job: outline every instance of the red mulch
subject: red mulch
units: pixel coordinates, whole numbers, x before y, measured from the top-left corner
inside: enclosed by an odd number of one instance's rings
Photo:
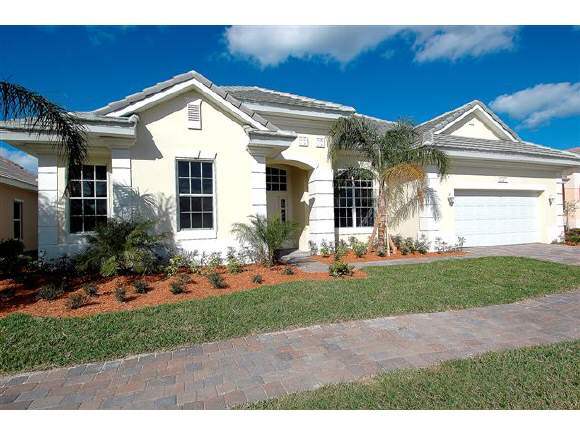
[[[175,295],[170,292],[170,284],[176,277],[168,278],[164,275],[154,275],[142,277],[151,287],[146,294],[138,294],[131,284],[135,280],[141,277],[122,276],[95,282],[98,290],[98,295],[90,298],[87,304],[77,309],[71,310],[66,307],[67,296],[76,291],[82,292],[83,283],[77,283],[72,290],[54,301],[38,300],[36,296],[38,288],[28,289],[10,279],[0,280],[0,317],[4,317],[12,313],[23,313],[35,316],[62,317],[82,317],[102,313],[136,309],[144,307],[223,295],[244,291],[262,286],[304,280],[340,280],[329,276],[328,272],[309,273],[293,267],[294,275],[286,275],[282,273],[284,266],[269,268],[258,265],[247,265],[241,274],[230,274],[226,272],[222,274],[227,285],[226,289],[213,289],[205,276],[188,274],[191,280],[186,286],[186,293]],[[128,300],[123,303],[116,301],[115,290],[117,286],[126,286]],[[363,278],[367,275],[362,271],[356,270],[351,278]],[[264,281],[260,284],[253,283],[252,278],[259,273]]]
[[[374,252],[370,252],[359,258],[350,250],[349,250],[342,260],[348,263],[361,262],[382,261],[387,260],[408,259],[430,257],[438,257],[461,256],[465,255],[465,252],[431,253],[422,254],[418,253],[405,255],[400,254],[400,252],[395,253],[388,257],[386,256],[379,256]],[[326,257],[317,255],[310,258],[330,265],[334,260],[333,255]]]

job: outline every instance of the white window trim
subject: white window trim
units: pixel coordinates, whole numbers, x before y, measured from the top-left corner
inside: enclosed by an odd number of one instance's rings
[[[70,229],[70,203],[71,197],[67,193],[65,204],[65,224],[66,234],[68,238],[68,243],[73,243],[84,240],[85,237],[89,235],[96,235],[95,231],[71,232]],[[107,163],[86,163],[83,165],[96,166],[104,166],[106,169],[106,175],[107,195],[106,199],[107,207],[107,221],[111,218],[112,202],[113,200],[111,176],[111,169]],[[65,173],[65,184],[68,179],[68,172]],[[76,199],[80,197],[72,197]]]
[[[215,154],[204,156],[203,152],[197,152],[190,156],[183,156],[175,157],[174,170],[174,174],[176,198],[175,231],[175,239],[178,241],[213,239],[217,238],[218,217],[217,202],[217,179]],[[180,215],[179,203],[178,164],[179,161],[191,161],[208,162],[212,163],[212,170],[213,176],[212,180],[213,188],[212,202],[213,208],[213,229],[180,229],[179,222],[179,213]]]
[[[16,239],[22,241],[24,240],[23,213],[24,215],[24,201],[17,198],[13,200],[12,209],[12,233],[13,239]],[[14,216],[14,204],[19,202],[20,206],[20,219],[16,220]],[[20,224],[20,238],[16,238],[14,234],[14,224],[17,220]]]
[[[339,234],[344,233],[348,236],[351,234],[368,234],[372,233],[374,226],[356,226],[356,207],[354,202],[352,207],[353,211],[353,226],[343,227],[335,227],[335,229]],[[375,180],[373,178],[372,182],[373,186],[373,195],[376,200],[377,194],[377,185]],[[335,176],[342,170],[338,169],[340,170],[336,170],[333,177],[337,177]],[[334,178],[333,179],[333,203],[334,201]],[[333,221],[334,219],[334,210],[335,208],[333,204]],[[376,208],[374,208],[375,212],[375,220],[376,218]],[[355,189],[354,187],[351,189]],[[353,197],[354,200],[354,194]]]

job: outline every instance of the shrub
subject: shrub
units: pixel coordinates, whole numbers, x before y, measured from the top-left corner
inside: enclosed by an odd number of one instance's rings
[[[313,256],[317,255],[319,250],[318,249],[318,245],[313,241],[309,241],[308,243],[309,247],[310,255]]]
[[[180,280],[174,280],[170,285],[170,291],[174,294],[181,294],[185,292],[185,283],[184,283]]]
[[[332,244],[329,243],[325,240],[324,239],[321,243],[320,249],[320,253],[322,257],[329,257],[331,253],[332,249]]]
[[[263,281],[263,279],[261,275],[259,274],[255,274],[252,278],[252,282],[257,284],[261,284]]]
[[[88,283],[83,286],[84,294],[88,297],[96,296],[98,292],[97,289],[97,288],[94,283]]]
[[[400,235],[395,235],[391,237],[391,239],[395,245],[396,249],[400,249],[403,242],[403,237]]]
[[[228,272],[232,274],[238,274],[242,272],[243,268],[242,264],[235,254],[235,250],[231,247],[230,247],[227,254],[226,259],[226,267]]]
[[[580,244],[580,228],[572,228],[574,229],[570,229],[565,232],[565,242],[568,244],[572,245],[576,245]]]
[[[9,240],[0,240],[0,274],[15,274],[25,268],[30,259],[26,256],[23,256],[24,246],[21,240],[7,239]]]
[[[63,288],[54,284],[55,283],[50,283],[45,285],[40,288],[37,295],[39,299],[48,300],[54,300],[61,296],[64,292]]]
[[[334,252],[334,260],[339,260],[343,258],[347,254],[348,250],[348,244],[343,240],[339,240],[339,242],[335,245]]]
[[[209,255],[207,262],[207,266],[210,271],[217,271],[223,264],[223,259],[220,252],[214,252]]]
[[[366,253],[368,248],[367,244],[362,242],[356,241],[356,243],[351,246],[354,253],[357,258],[359,258],[363,257]]]
[[[133,286],[135,290],[138,294],[144,294],[148,292],[150,288],[148,284],[145,280],[140,279],[133,282]]]
[[[386,255],[386,250],[384,246],[383,245],[379,245],[376,250],[376,254],[380,257],[385,257]]]
[[[211,272],[211,273],[207,275],[208,280],[212,287],[216,289],[221,289],[226,287],[227,286],[221,274],[217,272]]]
[[[269,219],[260,215],[255,216],[250,216],[250,223],[235,223],[232,228],[232,232],[237,238],[242,245],[249,245],[254,259],[266,265],[271,266],[279,261],[279,253],[284,243],[290,239],[297,229],[297,224],[289,221],[284,222],[277,218]]]
[[[165,268],[165,272],[168,276],[172,276],[178,273],[181,268],[187,266],[187,260],[184,256],[180,255],[174,255],[169,259],[168,264]]]
[[[417,241],[416,239],[414,244],[417,251],[421,254],[427,254],[429,250],[430,244],[430,243],[427,239],[427,238],[423,233]]]
[[[291,267],[287,266],[282,270],[282,274],[285,275],[294,275],[294,271]]]
[[[462,251],[466,240],[465,237],[460,236],[457,238],[457,242],[455,246],[454,247],[454,251]]]
[[[354,268],[347,263],[342,261],[334,261],[329,267],[329,275],[335,277],[339,277],[348,276],[352,275]]]
[[[77,293],[70,294],[67,299],[66,303],[66,307],[70,310],[78,309],[84,305],[88,302],[88,296],[79,292],[75,292]]]
[[[123,303],[127,301],[126,291],[125,287],[121,286],[120,286],[115,289],[115,297],[117,301]]]
[[[97,226],[95,233],[87,236],[88,248],[78,259],[78,266],[82,271],[97,272],[106,277],[124,273],[132,273],[143,274],[152,272],[156,269],[158,262],[156,252],[161,248],[166,237],[165,235],[156,235],[150,234],[154,223],[150,221],[128,221],[113,218],[108,220],[106,224]]]

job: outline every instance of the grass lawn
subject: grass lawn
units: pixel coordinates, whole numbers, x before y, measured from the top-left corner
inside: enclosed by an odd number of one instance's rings
[[[0,372],[10,372],[108,359],[136,353],[172,348],[185,344],[204,342],[316,323],[375,317],[401,313],[439,311],[513,302],[526,298],[580,287],[580,267],[515,257],[491,257],[476,259],[447,260],[426,264],[368,268],[368,278],[360,280],[336,280],[321,282],[296,282],[264,287],[229,295],[135,310],[97,315],[85,318],[35,318],[27,315],[17,314],[0,319]]]
[[[351,383],[326,386],[315,391],[291,395],[277,399],[246,406],[255,409],[576,409],[580,408],[580,341],[499,352],[487,353],[477,358],[451,361],[432,368],[399,370],[376,377],[366,382]]]

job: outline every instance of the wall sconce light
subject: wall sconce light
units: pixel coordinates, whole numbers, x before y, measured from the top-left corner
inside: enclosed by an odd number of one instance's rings
[[[448,197],[448,202],[450,206],[453,206],[455,201],[455,197],[454,196],[450,194]]]
[[[553,203],[555,199],[554,196],[549,196],[548,200],[549,202],[550,207]]]

